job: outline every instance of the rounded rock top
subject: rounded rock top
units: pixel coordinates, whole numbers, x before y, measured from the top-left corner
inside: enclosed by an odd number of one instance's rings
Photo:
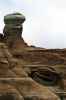
[[[19,13],[12,13],[14,14],[9,14],[5,16],[4,17],[4,23],[8,25],[10,24],[17,25],[21,25],[25,20],[25,16],[23,14]]]

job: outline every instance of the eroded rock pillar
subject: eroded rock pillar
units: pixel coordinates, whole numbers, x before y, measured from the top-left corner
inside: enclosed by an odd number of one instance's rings
[[[15,41],[19,41],[23,44],[21,45],[26,45],[24,42],[23,38],[22,38],[23,24],[25,20],[25,18],[22,14],[18,13],[12,13],[14,14],[9,14],[5,16],[4,17],[4,22],[5,24],[3,32],[4,33],[4,37],[6,42],[9,47],[12,47],[16,45],[16,43],[19,44]]]

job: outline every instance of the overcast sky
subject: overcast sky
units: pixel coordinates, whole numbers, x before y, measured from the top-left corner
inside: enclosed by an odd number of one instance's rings
[[[26,18],[26,20],[23,26],[24,26],[23,32],[22,36],[23,34],[24,39],[29,45],[33,45],[42,47],[47,48],[66,48],[66,0],[0,0],[0,31],[2,34],[3,26],[4,26],[3,19],[4,15],[7,14],[15,12],[19,12],[24,14]]]

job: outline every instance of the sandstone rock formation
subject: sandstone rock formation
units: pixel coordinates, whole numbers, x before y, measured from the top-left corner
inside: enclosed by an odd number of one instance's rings
[[[9,48],[13,47],[15,49],[19,48],[19,45],[21,49],[21,45],[19,44],[22,44],[22,46],[27,46],[27,45],[24,41],[22,37],[21,37],[23,29],[23,25],[22,25],[25,20],[25,18],[22,14],[18,13],[13,13],[15,14],[11,14],[4,16],[4,20],[5,26],[3,31],[4,35],[5,42],[7,43],[8,47],[11,47]]]
[[[1,34],[0,37],[0,73],[0,94],[1,94],[0,98],[4,100],[3,98],[7,98],[7,100],[10,96],[13,100],[31,99],[42,100],[59,100],[63,99],[64,100],[64,96],[66,96],[65,91],[66,90],[64,86],[65,86],[66,74],[66,67],[65,69],[66,63],[65,64],[66,60],[66,50],[56,50],[39,48],[32,46],[28,46],[25,42],[21,36],[23,29],[23,22],[25,21],[25,17],[22,14],[18,13],[13,13],[15,14],[10,14],[5,16],[4,19],[5,26],[3,31],[4,35]]]
[[[9,51],[7,46],[5,45],[7,44],[1,43],[0,44],[0,99],[3,100],[7,100],[5,99],[10,100],[22,100],[27,99],[25,100],[29,99],[33,100],[31,99],[36,99],[43,100],[41,99],[46,100],[51,100],[49,99],[56,100],[60,100],[55,94],[54,96],[54,92],[53,94],[46,86],[43,86],[37,83],[28,76],[24,69],[20,66],[19,65],[18,60],[13,58],[13,57]]]

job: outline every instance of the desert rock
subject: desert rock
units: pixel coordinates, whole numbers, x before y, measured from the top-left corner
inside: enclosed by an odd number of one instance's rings
[[[66,51],[64,50],[56,50],[39,48],[34,46],[28,46],[25,42],[23,38],[24,37],[21,37],[23,29],[23,22],[25,21],[25,17],[22,14],[18,13],[12,13],[14,14],[9,14],[5,16],[4,17],[4,22],[5,24],[3,32],[5,34],[1,35],[0,36],[0,43],[1,41],[0,48],[0,91],[2,91],[2,94],[4,98],[6,94],[10,95],[10,92],[13,96],[13,92],[18,95],[18,100],[31,99],[42,100],[60,100],[61,96],[64,92],[64,88],[65,84],[64,83],[66,79],[65,78],[65,74],[64,70],[66,70],[65,68],[65,64],[66,60],[65,55]],[[59,94],[58,94],[60,91],[61,89],[61,93]],[[15,94],[13,97],[15,96],[16,98]],[[61,97],[64,98],[64,96]],[[62,69],[63,67],[63,71]],[[46,84],[47,83],[49,84]]]

